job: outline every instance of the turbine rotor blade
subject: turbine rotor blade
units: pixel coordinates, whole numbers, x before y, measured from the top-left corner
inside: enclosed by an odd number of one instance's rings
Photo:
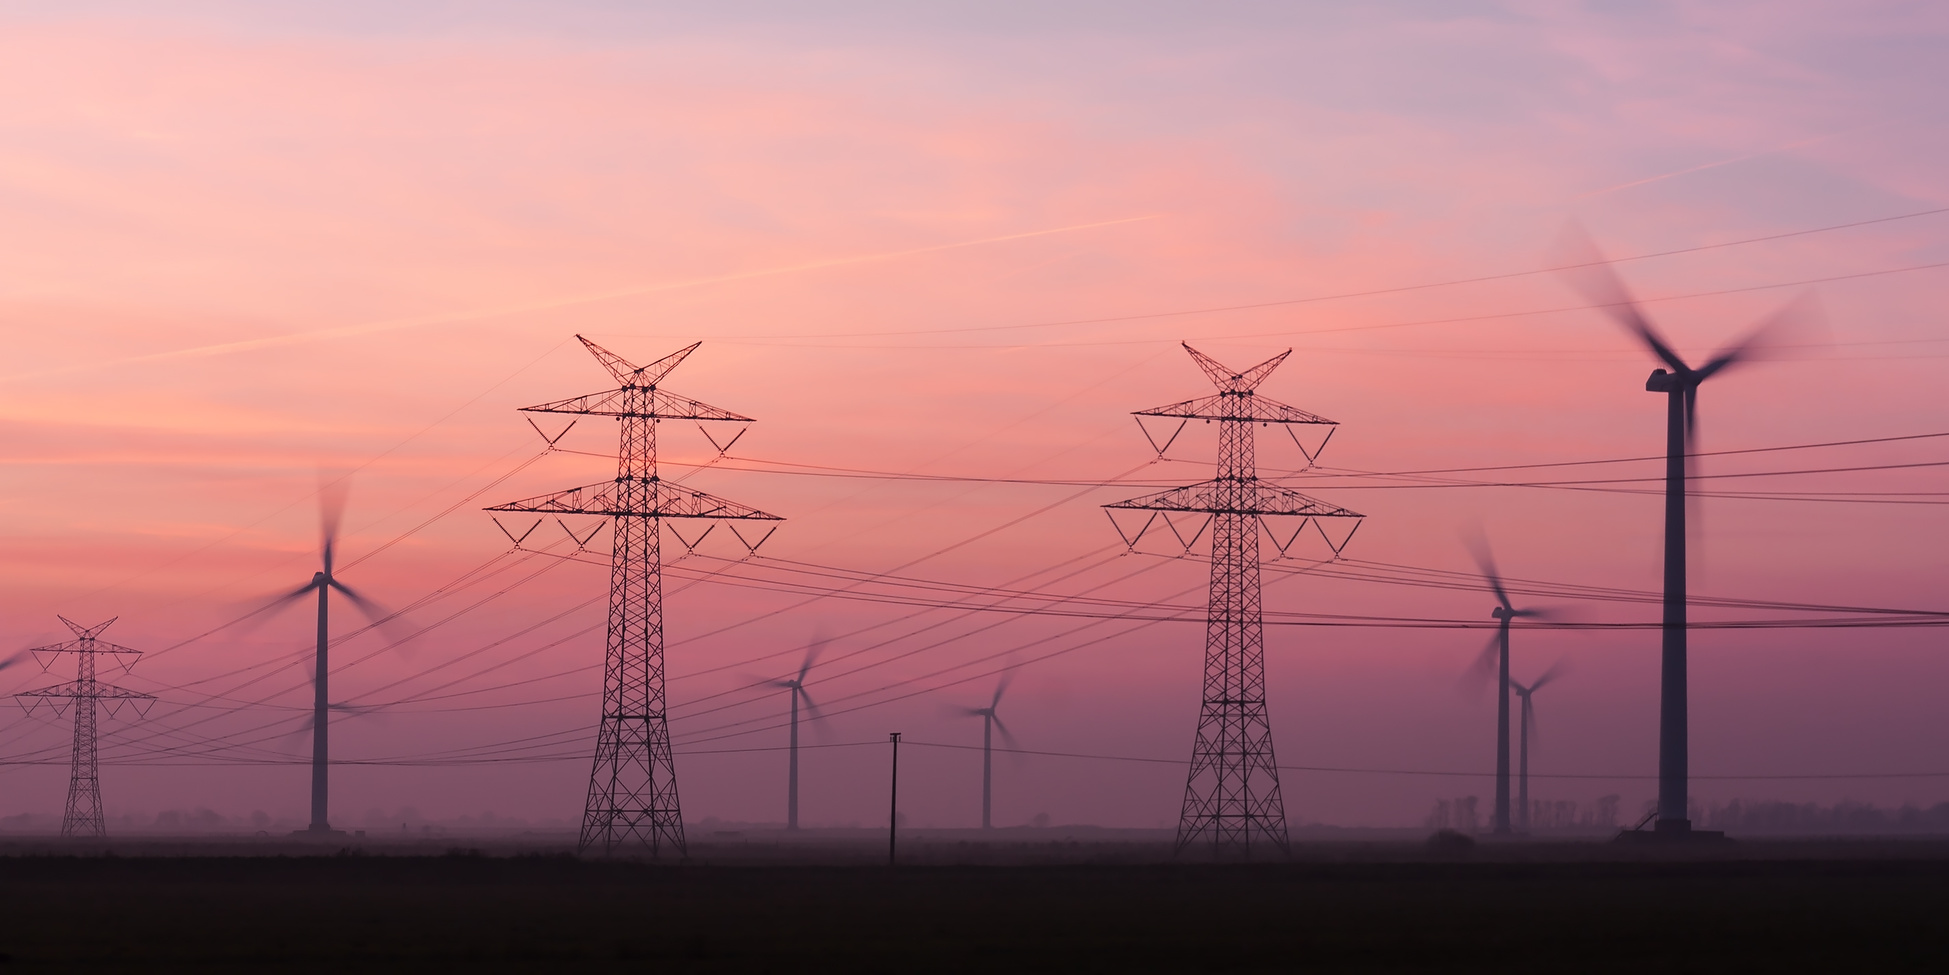
[[[16,665],[31,656],[31,650],[23,649],[11,655],[0,661],[0,672]]]
[[[1008,670],[1003,672],[998,682],[988,710],[992,711],[996,708],[1013,679],[1013,670]]]
[[[1764,319],[1734,344],[1723,349],[1697,371],[1697,379],[1701,381],[1734,365],[1766,358],[1765,353],[1781,344],[1795,332],[1812,331],[1820,326],[1823,316],[1818,301],[1810,292],[1797,297],[1787,305]]]
[[[1691,455],[1695,452],[1694,445],[1697,435],[1697,396],[1698,384],[1694,382],[1686,385],[1682,393],[1684,404],[1684,432],[1687,465],[1691,464]]]
[[[817,659],[821,654],[827,641],[822,637],[817,637],[806,647],[806,653],[799,670],[797,680],[802,684],[810,670],[814,665]]]
[[[1529,690],[1533,691],[1560,677],[1569,669],[1568,658],[1561,658],[1531,683]]]
[[[325,583],[344,596],[372,622],[376,625],[391,619],[392,615],[381,606],[344,584],[334,579]]]
[[[995,730],[1002,739],[1005,747],[1012,751],[1019,751],[1019,746],[1015,738],[998,716],[991,716],[990,720]]]
[[[350,486],[347,474],[329,480],[322,470],[319,475],[319,489],[321,549],[321,558],[326,576],[330,577],[334,564],[335,547]]]
[[[333,578],[326,583],[350,601],[368,621],[371,627],[379,630],[396,645],[417,637],[421,631],[408,634],[399,619],[400,615]]]
[[[1498,670],[1501,634],[1500,629],[1492,635],[1481,653],[1461,675],[1460,682],[1469,693],[1479,695],[1482,689],[1493,680]]]
[[[1661,337],[1643,314],[1615,271],[1581,227],[1573,222],[1559,239],[1557,249],[1568,266],[1563,274],[1573,287],[1632,333],[1675,372],[1682,375],[1693,372]]]
[[[242,632],[248,632],[254,629],[268,619],[268,615],[280,610],[315,591],[321,584],[322,575],[315,575],[312,581],[294,590],[273,597],[252,610],[238,621],[257,620],[244,628]]]
[[[1526,693],[1522,700],[1522,718],[1524,725],[1528,730],[1528,739],[1533,744],[1540,739],[1539,731],[1534,712],[1532,697]],[[1532,685],[1532,691],[1536,685]]]
[[[1514,609],[1500,577],[1492,552],[1486,539],[1479,532],[1464,539],[1485,579],[1489,584],[1501,607],[1506,613]]]

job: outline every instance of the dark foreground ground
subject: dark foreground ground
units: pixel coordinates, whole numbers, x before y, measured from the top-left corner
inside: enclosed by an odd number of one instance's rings
[[[121,844],[113,853],[40,844],[0,846],[0,969],[177,970],[799,972],[1202,972],[1337,971],[1664,972],[1949,970],[1949,842],[1769,844],[1684,856],[1628,851],[1593,843],[1489,847],[1440,855],[1417,843],[1300,848],[1294,862],[1242,865],[1159,862],[1119,846],[986,849],[966,844],[914,849],[917,864],[890,871],[858,857],[763,855],[700,848],[686,865],[588,861],[546,852],[300,847],[186,846]]]

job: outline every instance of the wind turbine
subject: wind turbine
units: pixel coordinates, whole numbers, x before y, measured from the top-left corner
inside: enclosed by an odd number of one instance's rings
[[[329,632],[328,620],[329,592],[336,591],[377,624],[387,616],[382,609],[338,580],[333,573],[336,541],[345,498],[344,489],[321,492],[321,567],[307,584],[274,600],[266,609],[282,607],[315,591],[317,595],[316,641],[313,681],[314,707],[310,720],[313,746],[311,789],[311,819],[308,832],[327,834],[332,832],[328,822],[329,714],[334,707],[328,700],[328,668]]]
[[[801,700],[809,717],[816,721],[820,716],[817,708],[805,688],[806,677],[824,646],[824,640],[816,640],[807,647],[806,654],[795,678],[769,681],[770,686],[788,689],[791,701],[790,738],[788,776],[788,816],[787,829],[795,831],[799,828],[799,720]]]
[[[1667,446],[1664,548],[1658,803],[1656,832],[1680,837],[1691,832],[1688,810],[1687,588],[1686,527],[1687,479],[1697,433],[1697,389],[1703,382],[1732,366],[1749,361],[1785,327],[1814,314],[1808,300],[1797,300],[1761,323],[1742,338],[1695,369],[1685,362],[1650,324],[1610,265],[1602,259],[1589,239],[1577,233],[1566,239],[1578,261],[1570,274],[1573,285],[1641,341],[1667,367],[1653,370],[1644,389],[1667,395]]]
[[[992,829],[992,744],[994,732],[999,732],[1008,748],[1015,748],[1016,742],[997,714],[999,702],[1011,681],[1011,672],[1005,672],[998,682],[990,704],[984,708],[963,708],[961,712],[967,716],[977,716],[983,718],[983,764],[981,829]]]
[[[1520,827],[1525,833],[1530,825],[1530,811],[1528,785],[1529,750],[1535,726],[1532,696],[1534,692],[1561,675],[1564,665],[1560,660],[1526,686],[1511,680],[1508,685],[1521,699],[1520,736],[1519,791]]]
[[[1509,689],[1513,686],[1510,675],[1510,632],[1512,620],[1519,618],[1546,618],[1549,611],[1532,608],[1518,609],[1512,605],[1486,541],[1476,540],[1470,545],[1485,579],[1496,596],[1499,605],[1492,608],[1491,616],[1498,621],[1497,630],[1471,669],[1472,673],[1482,675],[1493,666],[1497,671],[1497,721],[1496,778],[1492,832],[1499,835],[1511,833],[1510,798],[1510,712]]]

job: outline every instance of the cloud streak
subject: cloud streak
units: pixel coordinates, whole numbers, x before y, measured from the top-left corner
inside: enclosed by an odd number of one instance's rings
[[[574,295],[554,297],[496,307],[377,321],[110,359],[0,377],[0,383],[65,375],[108,367],[218,356],[408,329],[509,316],[750,279],[895,260],[965,248],[1068,233],[1159,219],[1164,214],[1148,214],[899,250],[829,259]]]

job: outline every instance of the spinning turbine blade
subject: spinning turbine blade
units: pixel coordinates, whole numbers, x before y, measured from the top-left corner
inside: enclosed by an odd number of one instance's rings
[[[998,716],[991,716],[992,725],[1001,738],[1006,748],[1012,751],[1019,751],[1018,743],[1012,734]]]
[[[800,700],[808,721],[815,722],[823,720],[824,715],[807,691],[801,686],[794,689]]]
[[[1485,538],[1478,533],[1465,538],[1466,542],[1481,571],[1503,609],[1508,612],[1514,612],[1513,607],[1501,580],[1492,552]]]
[[[815,637],[806,649],[806,653],[798,672],[797,681],[802,684],[810,670],[823,651],[826,641],[824,637]]]
[[[327,584],[342,595],[375,625],[379,625],[391,620],[394,616],[382,606],[342,583],[334,579]]]
[[[1528,689],[1531,693],[1560,677],[1568,670],[1568,659],[1560,659],[1533,681]]]
[[[0,661],[0,671],[10,668],[31,656],[32,651],[28,649],[22,649]]]
[[[1768,352],[1781,346],[1784,340],[1792,338],[1796,334],[1818,330],[1824,317],[1817,299],[1811,292],[1797,297],[1791,302],[1763,320],[1737,342],[1721,351],[1697,371],[1700,381],[1733,365],[1766,359]]]
[[[330,588],[345,597],[367,620],[371,627],[377,629],[397,648],[419,636],[422,631],[409,631],[401,619],[401,613],[392,610],[334,579],[329,584]]]
[[[335,548],[344,509],[349,493],[350,486],[346,474],[329,481],[321,471],[318,494],[320,505],[321,558],[326,576],[330,578],[335,562]]]
[[[1571,223],[1560,238],[1557,249],[1565,264],[1573,265],[1565,270],[1564,276],[1577,291],[1636,336],[1675,372],[1683,374],[1692,371],[1649,323],[1610,264],[1579,225]]]
[[[1491,635],[1483,650],[1472,664],[1461,675],[1460,681],[1466,691],[1477,695],[1494,680],[1499,668],[1500,636],[1499,632]]]
[[[1014,671],[1004,671],[999,680],[989,707],[991,711],[997,707],[1004,693],[1012,681]]]

